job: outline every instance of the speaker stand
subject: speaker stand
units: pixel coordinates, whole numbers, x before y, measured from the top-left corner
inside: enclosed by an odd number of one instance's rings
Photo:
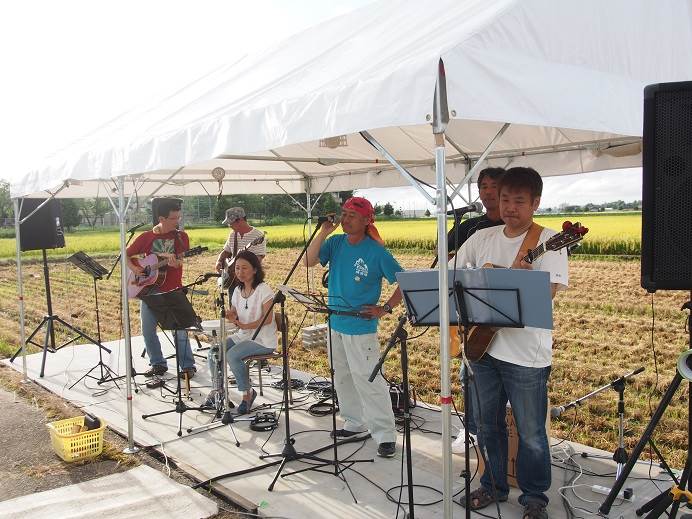
[[[81,330],[68,323],[58,316],[53,313],[50,286],[49,269],[47,260],[46,249],[42,249],[43,265],[45,289],[47,301],[47,312],[40,324],[35,328],[26,340],[26,344],[31,344],[43,349],[43,353],[40,374],[40,378],[44,377],[45,367],[47,355],[49,351],[53,353],[66,346],[74,342],[81,337],[91,343],[97,345],[100,349],[110,354],[111,350],[102,345],[99,341],[92,338]],[[62,325],[77,335],[60,345],[56,347],[55,334],[55,324],[56,322]],[[45,325],[45,333],[42,345],[34,341],[34,338]],[[23,351],[21,346],[11,357],[10,362],[14,362],[15,358]]]

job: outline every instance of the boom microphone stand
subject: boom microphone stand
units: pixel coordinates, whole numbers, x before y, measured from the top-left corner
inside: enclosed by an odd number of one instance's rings
[[[687,457],[683,472],[678,482],[669,489],[663,492],[635,511],[639,517],[648,511],[647,519],[653,519],[663,514],[670,505],[671,509],[668,518],[675,518],[680,504],[690,502],[692,494],[689,490],[689,480],[692,469],[692,445],[689,440],[692,429],[692,381],[692,348],[692,299],[684,304],[681,309],[690,311],[687,320],[688,339],[689,349],[678,358],[677,370],[673,379],[640,439],[606,499],[599,508],[599,512],[603,515],[607,515],[638,458],[646,445],[649,441],[654,430],[673,397],[683,379],[683,373],[688,381],[688,448]]]

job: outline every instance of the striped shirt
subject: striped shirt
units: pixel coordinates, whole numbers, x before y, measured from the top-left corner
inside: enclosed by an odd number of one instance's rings
[[[249,250],[259,257],[266,256],[266,239],[262,231],[253,227],[252,229],[243,235],[241,235],[235,231],[230,233],[223,249],[232,256],[234,252],[235,235],[237,235],[237,245],[236,252],[243,250],[247,245],[260,238],[264,238],[261,243],[249,247]]]

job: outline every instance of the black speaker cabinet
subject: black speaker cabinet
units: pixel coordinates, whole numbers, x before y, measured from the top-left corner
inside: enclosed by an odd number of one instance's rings
[[[62,225],[62,215],[60,201],[51,198],[47,203],[20,226],[20,251],[25,251],[60,248],[65,247],[65,240]],[[20,202],[21,206],[20,218],[23,219],[34,211],[45,199],[27,198]]]
[[[692,82],[679,82],[648,85],[644,91],[642,235],[641,286],[651,292],[661,289],[674,290],[692,290]]]
[[[183,200],[179,198],[165,197],[156,197],[151,199],[151,203],[152,217],[153,225],[157,225],[159,222],[158,218],[161,210],[161,206],[164,201],[172,201],[180,207],[182,208]]]

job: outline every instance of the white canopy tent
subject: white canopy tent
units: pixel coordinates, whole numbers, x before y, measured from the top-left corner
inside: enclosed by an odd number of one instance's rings
[[[437,206],[440,256],[446,253],[445,211],[447,207],[445,180],[463,184],[479,165],[531,165],[544,175],[561,175],[641,165],[642,93],[644,85],[692,78],[692,1],[594,0],[559,2],[548,0],[442,0],[432,3],[399,0],[378,2],[315,27],[265,51],[214,71],[153,106],[134,110],[112,121],[62,151],[32,171],[11,180],[11,192],[16,201],[25,196],[89,197],[107,191],[121,218],[121,248],[124,253],[126,201],[128,196],[205,194],[219,189],[211,170],[223,167],[222,187],[225,193],[309,193],[317,192],[406,185],[414,181],[406,172],[438,186],[434,201]],[[445,516],[451,515],[451,456],[449,452],[449,367],[446,353],[448,331],[441,328],[441,397],[444,416]],[[440,299],[441,320],[448,315],[447,299]],[[129,348],[128,312],[124,312],[126,328],[124,335]],[[440,286],[447,286],[446,271],[440,270]],[[21,258],[18,250],[19,278],[21,282]]]

